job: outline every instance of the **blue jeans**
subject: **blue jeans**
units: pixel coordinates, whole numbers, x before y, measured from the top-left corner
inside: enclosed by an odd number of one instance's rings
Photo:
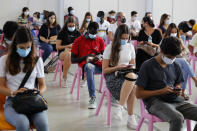
[[[102,67],[99,67],[93,64],[89,63],[87,63],[84,67],[84,72],[86,73],[87,79],[88,88],[89,92],[89,96],[91,97],[95,96],[95,85],[94,74],[101,74],[102,72]]]
[[[53,46],[50,44],[42,42],[40,42],[40,47],[44,52],[42,56],[43,62],[45,62],[48,57],[49,57],[53,50]]]
[[[46,111],[41,111],[43,112],[36,113],[30,116],[25,116],[27,115],[17,113],[13,108],[12,105],[12,99],[14,98],[8,98],[6,101],[4,112],[5,117],[6,121],[15,127],[16,127],[16,131],[29,131],[30,126],[30,122],[34,125],[37,130],[38,131],[49,131],[49,129],[47,113]]]
[[[175,60],[179,65],[182,71],[182,73],[184,78],[184,82],[182,84],[182,89],[186,89],[187,85],[187,82],[188,76],[193,77],[195,76],[193,75],[195,75],[193,70],[187,61],[183,58],[176,58],[176,60]]]

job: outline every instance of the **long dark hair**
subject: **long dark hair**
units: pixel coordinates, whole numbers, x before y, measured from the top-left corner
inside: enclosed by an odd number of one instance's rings
[[[28,7],[24,7],[22,10],[21,18],[22,16],[23,20],[25,15],[24,13],[28,10],[30,9]],[[27,19],[29,16],[28,14]]]
[[[24,65],[23,72],[25,72],[25,73],[30,70],[32,70],[35,64],[36,54],[35,50],[35,46],[32,35],[29,29],[25,27],[19,27],[16,32],[14,36],[13,42],[12,43],[9,49],[8,56],[6,62],[6,69],[5,67],[6,72],[8,72],[12,75],[16,75],[21,72],[20,63],[21,58],[17,52],[16,53],[17,47],[17,45],[20,44],[28,42],[32,42],[31,50],[28,56],[23,59],[24,61]]]
[[[46,25],[49,27],[50,27],[50,23],[49,18],[54,15],[55,17],[55,23],[54,21],[53,25],[55,28],[58,24],[56,14],[53,12],[49,12],[47,19]]]
[[[92,15],[90,12],[86,12],[85,17],[84,17],[82,25],[80,30],[84,29],[82,28],[87,28],[86,25],[86,18],[87,16],[91,16],[91,21],[90,22],[94,21],[93,20]]]
[[[145,17],[144,16],[143,21],[145,24],[147,22],[149,26],[154,27],[155,27],[154,21],[149,17]]]
[[[164,37],[170,36],[171,32],[173,28],[176,28],[177,32],[177,38],[180,38],[179,30],[175,23],[171,23],[168,27]]]
[[[130,34],[128,26],[125,24],[121,24],[117,29],[115,33],[114,38],[112,44],[110,58],[110,63],[112,66],[116,66],[118,64],[120,57],[121,45],[120,41],[121,43],[121,38],[122,34]]]
[[[167,14],[163,14],[161,17],[160,21],[160,25],[158,26],[163,26],[165,23],[166,18],[167,19],[169,15]]]
[[[76,21],[74,17],[73,16],[69,16],[66,21],[62,29],[60,30],[63,31],[68,31],[68,26],[67,28],[68,24],[69,23],[75,23],[75,28],[76,26]]]

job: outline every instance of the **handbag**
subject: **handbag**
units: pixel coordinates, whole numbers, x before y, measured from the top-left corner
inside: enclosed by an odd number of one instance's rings
[[[140,71],[138,69],[130,68],[124,68],[126,69],[122,69],[115,72],[115,76],[117,77],[121,77],[129,81],[136,81],[136,79],[132,79],[125,76],[129,73],[133,73],[137,75],[138,75],[138,71]]]
[[[137,50],[140,49],[147,53],[148,55],[153,56],[157,53],[157,49],[152,47],[152,46],[146,44],[142,45],[143,44],[137,44],[136,48]]]
[[[23,114],[29,115],[43,111],[48,109],[48,105],[46,100],[44,98],[40,93],[38,89],[38,81],[36,77],[36,86],[37,90],[33,90],[29,89],[25,91],[22,93],[17,93],[15,97],[13,97],[13,102],[12,106],[15,110],[17,112]],[[25,84],[29,78],[32,72],[32,70],[27,72],[19,87],[19,89],[24,87]],[[36,64],[38,60],[38,56],[36,59]]]

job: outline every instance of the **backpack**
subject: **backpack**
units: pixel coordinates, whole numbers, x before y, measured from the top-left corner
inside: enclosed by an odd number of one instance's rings
[[[59,57],[60,56],[56,56],[50,60],[48,64],[44,67],[44,72],[47,73],[53,73],[55,71]]]

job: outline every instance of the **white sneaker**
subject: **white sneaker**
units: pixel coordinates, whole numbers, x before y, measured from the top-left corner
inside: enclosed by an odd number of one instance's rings
[[[80,87],[86,87],[87,85],[87,80],[80,80]]]
[[[128,116],[127,126],[128,128],[134,130],[132,129],[136,129],[138,124],[137,123],[135,116],[136,115],[130,115],[132,116]]]
[[[67,79],[63,78],[62,85],[63,88],[68,88],[67,81]]]
[[[88,109],[95,109],[97,104],[96,103],[96,97],[90,97],[89,104],[88,105]]]
[[[114,111],[113,116],[116,120],[120,120],[120,122],[123,118],[123,113],[122,115],[123,108],[121,105],[114,107],[113,113]]]

